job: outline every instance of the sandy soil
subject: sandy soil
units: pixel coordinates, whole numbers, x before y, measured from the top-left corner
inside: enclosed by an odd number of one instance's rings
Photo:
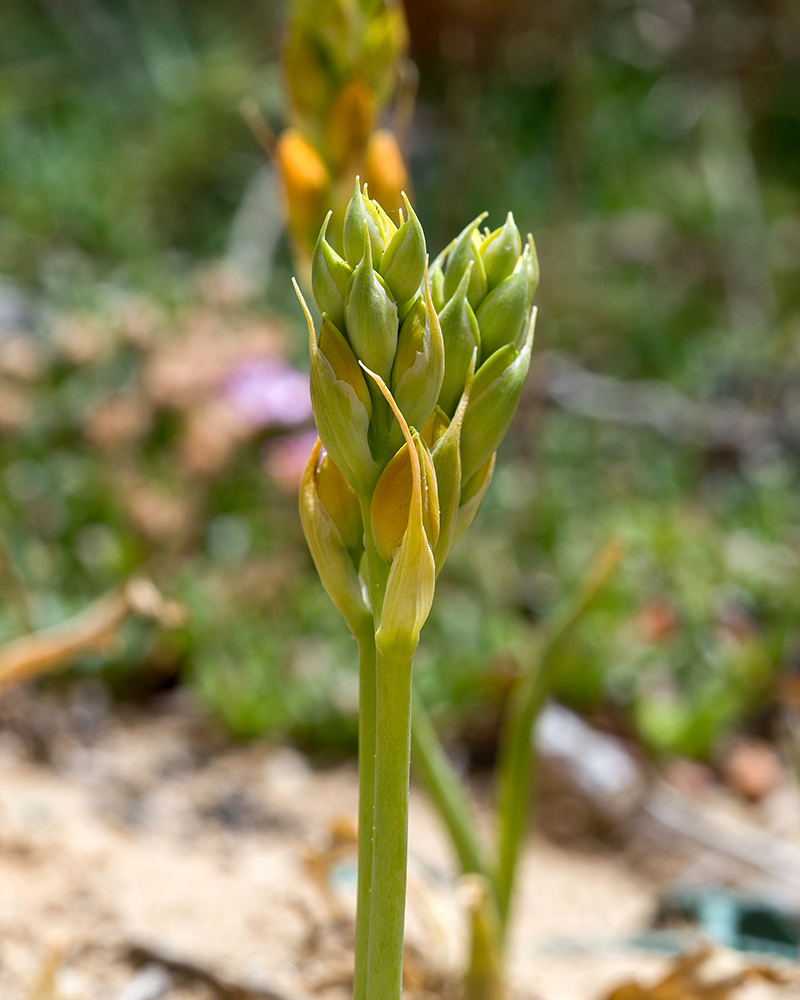
[[[293,749],[265,745],[220,746],[192,713],[170,701],[159,710],[125,716],[100,710],[77,726],[52,713],[37,724],[49,734],[39,747],[19,722],[20,712],[6,700],[5,725],[0,725],[0,992],[2,1000],[24,1000],[47,957],[61,954],[57,982],[59,1000],[118,1000],[138,974],[136,946],[178,955],[232,981],[256,983],[289,1000],[313,996],[346,1000],[350,986],[354,873],[352,838],[357,798],[355,765],[315,766]],[[576,850],[533,838],[525,853],[511,952],[511,978],[517,996],[565,1000],[591,1000],[631,974],[650,979],[663,968],[664,960],[632,952],[619,942],[647,927],[654,905],[658,881],[629,867],[623,856],[608,849]],[[444,831],[419,791],[414,789],[411,804],[408,985],[414,994],[449,997],[465,948],[464,896]],[[170,1000],[202,1000],[215,994],[207,985],[175,976]],[[564,939],[587,946],[566,949]]]

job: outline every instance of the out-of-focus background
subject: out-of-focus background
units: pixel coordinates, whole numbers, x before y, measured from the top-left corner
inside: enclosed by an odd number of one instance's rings
[[[793,4],[655,2],[408,4],[412,54],[420,70],[419,94],[407,143],[415,197],[434,253],[483,208],[497,226],[511,207],[522,230],[534,232],[541,261],[540,319],[532,376],[478,525],[446,570],[418,660],[426,697],[458,720],[485,714],[509,666],[502,650],[550,610],[610,534],[625,541],[628,557],[601,607],[587,618],[557,679],[560,697],[635,734],[647,753],[707,757],[738,727],[769,725],[779,683],[797,664],[800,619],[799,358],[800,316],[800,24]],[[237,735],[278,734],[324,746],[354,746],[353,649],[312,570],[299,530],[294,493],[309,417],[287,366],[304,368],[306,349],[274,173],[238,108],[255,100],[276,132],[283,122],[278,57],[285,12],[279,3],[7,1],[3,10],[0,157],[0,437],[4,569],[0,629],[4,637],[58,623],[136,570],[192,609],[185,628],[170,633],[131,628],[119,653],[82,666],[129,695],[188,682]]]
[[[497,227],[511,208],[522,232],[533,232],[542,266],[532,372],[481,514],[443,572],[416,662],[419,688],[461,768],[480,777],[494,761],[504,698],[537,643],[537,626],[579,580],[609,537],[626,546],[620,568],[557,657],[551,695],[597,730],[624,742],[643,771],[656,767],[686,788],[723,783],[738,800],[761,801],[797,776],[800,648],[800,15],[792,0],[493,0],[406,0],[411,56],[420,72],[416,101],[403,136],[416,206],[435,255],[480,210]],[[356,672],[352,641],[317,579],[298,524],[295,488],[313,437],[305,379],[307,334],[293,292],[280,177],[253,133],[279,134],[288,120],[279,58],[287,11],[276,0],[4,0],[0,14],[0,643],[68,621],[137,576],[158,588],[138,597],[154,614],[114,619],[105,644],[4,701],[6,736],[34,704],[67,706],[70,747],[98,713],[160,712],[167,698],[185,698],[214,723],[217,745],[257,737],[328,758],[350,759],[356,748]],[[46,745],[55,723],[39,721],[38,740]]]

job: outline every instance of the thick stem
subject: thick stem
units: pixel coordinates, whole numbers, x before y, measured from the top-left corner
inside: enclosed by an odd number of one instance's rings
[[[480,842],[477,833],[477,821],[463,788],[443,748],[424,705],[418,694],[413,691],[412,733],[412,749],[414,770],[423,783],[447,828],[457,854],[463,872],[479,874],[489,877],[489,867],[485,859],[483,846]]]
[[[358,863],[354,983],[353,1000],[366,1000],[369,942],[370,905],[372,874],[374,815],[376,717],[376,657],[372,621],[370,617],[356,636],[359,650],[359,742]]]
[[[410,755],[412,649],[383,649],[377,648],[376,756],[374,833],[367,998],[371,1000],[401,1000],[407,861],[407,844]]]

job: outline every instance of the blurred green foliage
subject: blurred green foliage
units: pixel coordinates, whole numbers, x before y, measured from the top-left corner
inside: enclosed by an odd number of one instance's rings
[[[445,569],[419,658],[419,680],[426,699],[477,756],[492,751],[493,720],[518,658],[530,654],[536,626],[612,533],[626,542],[628,555],[614,583],[580,627],[559,668],[556,695],[639,738],[650,752],[707,756],[733,727],[752,723],[773,703],[777,675],[798,665],[800,609],[800,160],[800,21],[794,4],[679,0],[459,4],[408,1],[407,9],[422,88],[408,148],[419,212],[435,251],[484,207],[497,225],[508,208],[536,238],[543,273],[534,372],[478,524]],[[7,0],[0,40],[0,526],[24,594],[6,569],[0,636],[55,622],[142,567],[193,612],[180,634],[132,628],[117,664],[162,687],[184,671],[235,734],[290,733],[315,745],[354,744],[354,653],[314,575],[299,532],[293,494],[269,473],[273,430],[242,434],[214,468],[200,471],[186,458],[190,428],[215,426],[214,385],[186,404],[154,396],[152,367],[172,342],[210,325],[222,341],[228,325],[255,330],[273,313],[284,314],[289,357],[303,355],[302,325],[287,293],[290,265],[285,242],[278,243],[270,277],[249,302],[225,298],[212,267],[228,246],[263,160],[237,109],[242,98],[254,98],[274,125],[280,124],[278,3],[85,0],[77,9],[61,0]],[[564,353],[592,372],[638,381],[655,409],[665,384],[702,408],[719,433],[694,438],[668,423],[659,431],[628,414],[594,415],[578,384],[567,400],[552,391],[554,365]],[[137,431],[106,442],[96,424],[105,402],[137,400],[146,412]],[[27,370],[7,346],[20,333],[35,350]]]

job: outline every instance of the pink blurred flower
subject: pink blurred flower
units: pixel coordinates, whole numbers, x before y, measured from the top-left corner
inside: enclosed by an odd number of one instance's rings
[[[308,375],[294,369],[281,358],[258,358],[243,363],[236,368],[225,382],[225,396],[243,422],[254,428],[279,427],[290,427],[306,422],[312,415]]]
[[[262,452],[262,464],[268,474],[287,490],[296,492],[299,486],[303,469],[317,437],[316,430],[311,430],[267,442]]]

